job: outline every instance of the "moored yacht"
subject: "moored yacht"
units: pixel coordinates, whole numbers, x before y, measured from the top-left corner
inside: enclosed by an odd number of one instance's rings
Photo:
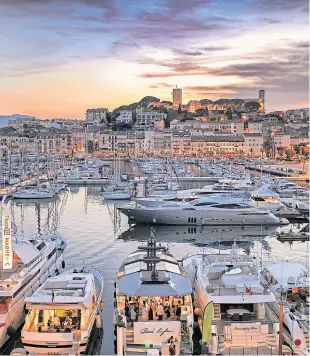
[[[102,299],[104,283],[102,275],[98,270],[86,265],[66,269],[60,273],[47,279],[43,285],[30,297],[26,298],[28,312],[22,332],[22,341],[26,350],[30,353],[43,354],[50,354],[51,352],[59,354],[81,354],[85,353],[90,337],[93,328],[97,320],[101,318],[98,314],[102,307]]]
[[[274,258],[262,260],[262,268],[260,272],[262,284],[268,287],[275,295],[279,303],[284,305],[284,310],[283,317],[286,336],[286,341],[294,351],[294,353],[307,355],[310,351],[310,333],[309,310],[309,281],[309,267],[300,262],[281,260]],[[280,308],[278,303],[273,303],[266,306],[273,312],[280,314]]]
[[[14,192],[11,194],[14,199],[41,199],[52,198],[56,193],[57,192],[53,189],[49,188],[35,188],[31,189],[24,189],[18,190]]]
[[[144,223],[150,223],[166,225],[279,225],[288,224],[287,220],[276,217],[272,213],[253,207],[250,200],[240,198],[217,196],[212,196],[193,200],[189,202],[164,202],[158,206],[142,206],[138,204],[136,206],[130,205],[123,206],[118,208],[123,213],[137,222]]]
[[[116,282],[115,305],[115,324],[117,340],[116,345],[118,355],[124,355],[146,353],[147,343],[152,349],[156,348],[160,354],[168,356],[171,337],[174,342],[176,354],[180,354],[180,350],[186,347],[186,341],[191,339],[193,319],[193,313],[191,296],[192,290],[190,281],[184,274],[183,269],[167,249],[157,244],[154,239],[150,239],[146,246],[140,246],[138,250],[127,257],[119,269]]]
[[[276,354],[277,341],[279,326],[278,317],[268,318],[266,312],[266,303],[276,301],[275,296],[260,284],[259,272],[255,261],[250,256],[238,254],[237,245],[234,244],[230,253],[207,254],[207,253],[196,254],[184,258],[183,267],[192,282],[198,308],[197,312],[202,318],[202,327],[212,348],[212,354]]]
[[[18,241],[12,242],[12,249],[10,249],[10,244],[6,244],[5,251],[0,252],[2,262],[0,273],[0,347],[2,347],[9,338],[14,335],[23,322],[25,317],[25,298],[32,295],[33,291],[51,275],[64,267],[64,251],[66,244],[61,236],[55,235],[49,235],[36,239],[32,239],[25,241]],[[8,239],[8,235],[3,234],[2,239]]]

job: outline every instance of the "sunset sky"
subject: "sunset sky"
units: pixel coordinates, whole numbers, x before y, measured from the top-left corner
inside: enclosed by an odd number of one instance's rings
[[[177,85],[183,89],[183,102],[193,99],[244,98],[257,97],[258,89],[266,89],[266,111],[309,106],[308,41],[308,0],[101,0],[0,0],[0,115],[18,113],[32,115],[42,118],[62,117],[83,118],[86,108],[106,107],[111,110],[120,105],[139,101],[144,95],[152,95],[164,100],[171,100],[171,88]]]

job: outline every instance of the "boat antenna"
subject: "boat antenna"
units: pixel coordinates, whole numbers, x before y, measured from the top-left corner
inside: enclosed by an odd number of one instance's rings
[[[234,238],[234,242],[232,246],[232,248],[230,254],[231,258],[233,259],[237,259],[238,255],[238,246],[236,242],[236,238]]]
[[[219,227],[218,232],[219,246],[219,256],[221,254],[220,241],[220,229]]]
[[[309,239],[305,242],[307,242],[306,255],[306,271],[308,275],[309,263],[309,259],[308,261],[309,257]]]
[[[260,267],[262,267],[263,251],[263,241],[262,243],[263,239],[263,225],[261,225],[261,254],[260,263]]]

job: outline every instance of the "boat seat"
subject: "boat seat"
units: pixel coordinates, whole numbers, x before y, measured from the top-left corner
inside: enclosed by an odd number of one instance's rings
[[[84,289],[86,284],[87,283],[72,284],[74,283],[68,283],[66,286],[66,288],[71,289]]]
[[[246,313],[242,315],[242,320],[244,321],[248,321],[250,316],[248,313]]]
[[[240,315],[235,313],[234,315],[233,313],[232,320],[235,321],[240,321]]]
[[[59,281],[47,280],[49,281],[45,282],[45,289],[65,289],[67,285],[66,281]]]

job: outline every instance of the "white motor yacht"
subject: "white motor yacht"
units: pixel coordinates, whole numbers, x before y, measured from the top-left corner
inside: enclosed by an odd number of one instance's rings
[[[89,266],[83,265],[76,267],[66,269],[60,273],[47,279],[35,293],[30,297],[26,298],[28,312],[22,332],[21,338],[25,348],[29,353],[42,354],[84,354],[99,312],[102,308],[102,297],[104,284],[102,274],[97,270]]]
[[[33,239],[25,241],[18,241],[12,242],[12,251],[0,252],[2,263],[1,262],[0,279],[0,347],[2,347],[9,338],[14,335],[23,322],[25,317],[25,298],[31,295],[48,277],[64,267],[64,251],[66,244],[61,236],[55,235],[47,235],[37,239]],[[10,265],[6,265],[8,256],[11,260]]]
[[[130,200],[132,196],[132,194],[128,186],[120,187],[122,186],[113,186],[104,192],[103,196],[104,200]]]
[[[48,188],[35,188],[31,189],[23,189],[16,191],[11,194],[14,199],[41,199],[52,198],[56,193],[54,189]]]
[[[150,223],[166,225],[279,225],[288,224],[288,220],[276,217],[272,213],[256,208],[251,205],[251,200],[231,197],[215,196],[211,196],[193,200],[189,202],[173,202],[175,203],[166,202],[154,207],[142,206],[138,204],[135,206],[129,205],[118,207],[120,211],[137,222],[144,223]]]
[[[310,334],[309,311],[309,267],[299,262],[275,259],[270,259],[262,260],[261,278],[262,284],[266,285],[275,295],[278,301],[284,305],[284,316],[283,316],[286,335],[286,341],[294,351],[294,353],[308,355],[310,351]],[[274,303],[267,306],[271,311],[276,312],[279,316],[280,310],[279,304]]]
[[[197,312],[202,318],[202,328],[208,330],[208,340],[211,344],[212,354],[246,354],[250,355],[263,354],[276,354],[277,341],[279,328],[278,318],[268,319],[266,312],[266,303],[276,301],[275,296],[261,285],[258,270],[256,263],[250,256],[238,254],[237,245],[233,244],[230,254],[224,253],[212,254],[200,253],[184,258],[183,266],[193,285],[194,294],[197,299]]]
[[[182,267],[166,248],[156,244],[155,239],[150,239],[145,246],[140,246],[138,250],[128,256],[119,269],[117,275],[115,297],[115,308],[116,348],[117,355],[125,355],[142,353],[146,354],[147,343],[151,349],[157,349],[157,354],[169,355],[169,344],[168,340],[172,337],[175,342],[176,354],[180,354],[180,349],[185,347],[186,340],[191,340],[193,320],[193,313],[191,296],[192,290],[190,281],[184,274]],[[175,310],[178,305],[178,312]],[[132,319],[135,313],[136,318]]]

